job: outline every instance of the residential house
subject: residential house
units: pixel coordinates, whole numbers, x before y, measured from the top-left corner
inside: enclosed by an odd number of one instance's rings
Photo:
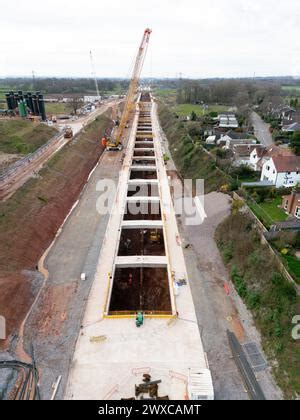
[[[256,145],[257,143],[258,142],[254,139],[245,139],[247,138],[241,139],[231,139],[227,137],[221,137],[221,140],[226,140],[226,142],[224,148],[232,150],[234,146],[239,145]]]
[[[282,127],[282,131],[285,132],[293,132],[300,131],[300,123],[298,122],[294,122],[294,123],[287,125],[283,125]]]
[[[257,146],[253,148],[250,154],[249,161],[250,166],[256,171],[261,171],[262,167],[262,165],[259,165],[259,162],[261,162],[262,158],[266,152],[266,147],[263,145],[255,145]]]
[[[216,134],[214,135],[210,135],[206,138],[205,142],[207,143],[205,144],[216,144],[219,139],[220,139],[221,135],[220,134]]]
[[[232,150],[234,159],[234,163],[233,161],[234,166],[247,165],[251,166],[250,165],[250,155],[252,151],[256,148],[256,145],[246,144],[234,144]]]
[[[280,111],[280,115],[281,119],[293,120],[293,115],[296,111],[295,109],[289,106],[283,106]]]
[[[256,172],[257,171],[261,171],[264,163],[271,158],[278,155],[283,156],[283,155],[288,156],[292,156],[294,155],[292,151],[290,149],[286,148],[279,147],[275,145],[271,145],[267,147],[266,147],[262,145],[257,145],[252,151],[250,155],[250,164]]]
[[[300,192],[293,191],[290,195],[283,196],[282,206],[286,213],[290,215],[294,216],[299,219],[300,219]]]
[[[271,112],[274,116],[275,117],[279,119],[290,119],[293,113],[297,111],[296,110],[288,105],[284,104],[282,104],[274,108],[272,108]]]
[[[295,123],[300,123],[300,110],[297,110],[287,105],[280,105],[280,106],[273,110],[272,112],[275,117],[280,119],[282,127],[287,127]],[[287,130],[282,130],[285,131],[289,131]]]
[[[262,167],[261,181],[266,181],[272,183],[276,188],[285,187],[291,187],[297,185],[300,181],[300,156],[290,156],[279,155],[272,157],[265,162]]]
[[[256,140],[250,139],[250,140],[246,137],[248,137],[247,133],[243,133],[237,132],[230,130],[225,133],[222,133],[216,129],[215,128],[214,133],[217,137],[216,138],[216,144],[219,146],[223,146],[227,148],[231,148],[231,145],[236,144],[249,144],[256,143]]]

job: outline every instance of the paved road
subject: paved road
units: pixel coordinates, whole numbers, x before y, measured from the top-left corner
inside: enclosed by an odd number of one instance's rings
[[[271,133],[269,131],[269,124],[265,123],[261,118],[256,112],[252,112],[251,116],[251,120],[254,128],[254,133],[257,138],[260,142],[262,144],[266,146],[269,146],[274,143],[272,137]]]

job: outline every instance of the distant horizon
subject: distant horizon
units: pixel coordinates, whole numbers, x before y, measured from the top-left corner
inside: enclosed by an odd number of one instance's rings
[[[287,79],[300,80],[300,76],[286,75],[257,75],[255,76],[215,76],[197,77],[159,76],[151,77],[153,76],[142,76],[140,80],[204,80],[212,80],[237,79]],[[60,79],[64,78],[71,79],[93,79],[93,76],[81,76],[53,75],[47,75],[43,76],[35,76],[34,78],[35,80],[52,78]],[[11,75],[7,76],[0,76],[0,80],[10,79],[11,78],[16,79],[20,79],[33,80],[32,76],[24,75]],[[115,80],[129,80],[131,77],[106,76],[100,77],[97,76],[97,80],[102,80],[106,79]]]

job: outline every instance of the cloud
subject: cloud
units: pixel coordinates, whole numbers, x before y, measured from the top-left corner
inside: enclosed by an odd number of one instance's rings
[[[53,75],[90,76],[89,50],[92,49],[98,77],[111,76],[126,77],[144,30],[149,25],[153,30],[143,74],[153,76],[174,76],[181,71],[186,77],[233,76],[252,76],[255,71],[257,75],[280,75],[297,73],[300,67],[297,43],[300,38],[299,27],[296,22],[300,12],[300,3],[296,0],[275,3],[268,0],[212,0],[208,2],[203,0],[154,0],[150,2],[145,0],[115,0],[111,2],[95,0],[84,2],[77,0],[68,0],[63,2],[56,0],[37,1],[33,0],[29,3],[18,0],[7,2],[0,0],[1,11],[0,22],[3,35],[0,42],[1,59],[0,64],[0,76],[17,75],[30,75],[33,68],[38,76]]]

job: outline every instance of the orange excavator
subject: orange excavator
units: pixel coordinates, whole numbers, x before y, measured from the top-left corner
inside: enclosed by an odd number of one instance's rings
[[[147,28],[144,32],[143,37],[141,42],[135,62],[128,90],[125,101],[125,105],[119,125],[115,127],[110,137],[108,138],[102,138],[102,145],[108,150],[120,151],[123,147],[122,143],[122,139],[126,126],[128,126],[129,118],[134,108],[135,104],[135,98],[137,91],[141,72],[145,58],[151,32],[151,29]]]

